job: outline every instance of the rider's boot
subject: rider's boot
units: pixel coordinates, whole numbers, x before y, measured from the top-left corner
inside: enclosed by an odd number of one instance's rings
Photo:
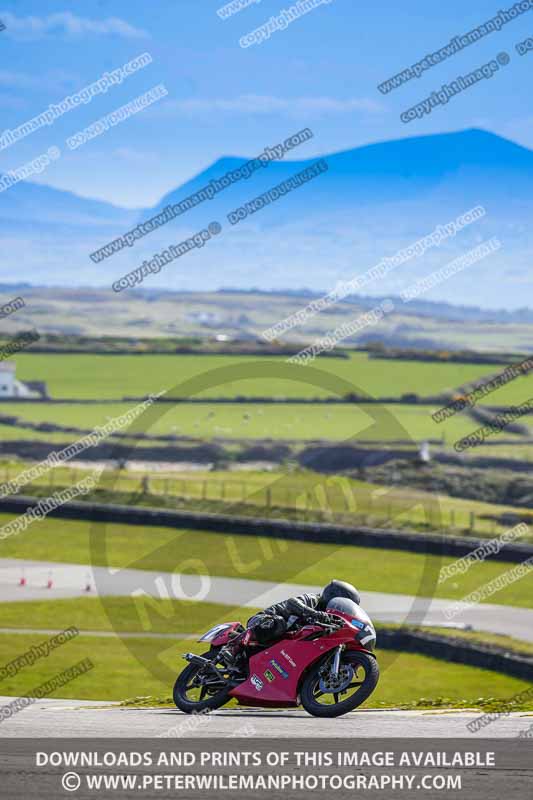
[[[245,657],[240,639],[240,635],[233,637],[235,641],[227,643],[220,651],[219,658],[229,669],[244,673]]]

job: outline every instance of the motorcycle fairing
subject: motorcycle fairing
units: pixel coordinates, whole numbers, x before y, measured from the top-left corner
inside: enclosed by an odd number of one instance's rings
[[[241,705],[258,706],[292,707],[297,706],[298,688],[303,673],[311,664],[342,643],[346,643],[346,633],[341,631],[337,634],[311,639],[305,638],[317,630],[316,626],[308,625],[250,657],[249,662],[249,678],[230,691],[230,696],[235,697]],[[360,649],[354,640],[355,649]]]

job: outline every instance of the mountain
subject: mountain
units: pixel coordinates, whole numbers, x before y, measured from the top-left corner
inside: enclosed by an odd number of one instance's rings
[[[477,206],[484,206],[485,216],[424,253],[395,268],[387,276],[365,286],[364,293],[377,297],[398,292],[489,238],[498,237],[502,248],[437,285],[423,299],[493,308],[520,308],[531,304],[532,273],[530,261],[532,238],[530,221],[533,208],[533,152],[487,131],[471,130],[384,142],[324,156],[328,170],[232,226],[226,215],[318,161],[274,161],[187,211],[129,247],[95,264],[88,255],[150,217],[245,164],[248,159],[225,156],[186,183],[171,191],[154,207],[134,212],[31,183],[19,184],[0,194],[0,231],[9,260],[4,263],[0,280],[13,280],[13,263],[17,265],[16,279],[48,284],[109,286],[111,282],[171,244],[175,244],[217,220],[223,227],[220,235],[145,279],[142,287],[210,290],[230,285],[242,288],[279,289],[305,286],[320,292],[350,279]]]
[[[34,183],[22,181],[0,193],[0,234],[4,255],[0,268],[0,281],[18,280],[41,284],[52,284],[78,285],[86,281],[97,280],[102,283],[106,280],[103,275],[97,276],[91,267],[88,255],[95,239],[107,241],[117,230],[128,229],[133,223],[138,213],[100,201],[81,197],[71,192],[60,190]]]

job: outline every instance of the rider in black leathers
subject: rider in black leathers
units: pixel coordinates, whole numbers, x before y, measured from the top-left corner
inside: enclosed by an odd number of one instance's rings
[[[299,622],[314,621],[325,623],[329,622],[329,616],[326,612],[319,609],[320,594],[310,594],[306,593],[272,605],[250,618],[247,623],[247,627],[253,629],[255,638],[260,644],[267,644],[283,636],[285,632]]]
[[[267,645],[283,637],[285,633],[296,625],[308,622],[316,622],[327,623],[331,621],[330,615],[325,611],[330,601],[336,597],[346,597],[360,605],[360,595],[356,588],[352,585],[343,581],[333,580],[318,594],[303,594],[272,605],[251,617],[247,623],[247,629],[252,629],[256,642],[261,645]],[[240,642],[245,634],[241,634],[235,641],[234,645],[230,644],[225,649],[226,660],[230,663],[236,663],[240,655]]]

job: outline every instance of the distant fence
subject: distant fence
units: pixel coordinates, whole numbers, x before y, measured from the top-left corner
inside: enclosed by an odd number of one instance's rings
[[[533,525],[533,511],[511,510],[499,519],[460,508],[425,510],[429,518],[417,518],[416,507],[412,514],[405,508],[404,487],[400,487],[397,495],[389,492],[386,500],[358,487],[345,476],[325,475],[322,483],[311,490],[302,483],[277,482],[261,483],[248,479],[245,473],[234,473],[236,477],[207,477],[181,476],[175,472],[136,472],[118,469],[103,472],[98,488],[115,492],[188,501],[198,504],[214,502],[227,504],[230,515],[232,506],[244,506],[289,513],[300,512],[305,514],[314,512],[320,519],[350,527],[361,526],[373,528],[422,527],[470,536],[478,534],[496,535],[500,527],[508,527],[522,520]],[[75,484],[88,474],[86,469],[64,466],[50,470],[27,489],[32,495],[31,486],[45,487],[50,494],[57,488]],[[0,482],[8,483],[21,470],[11,470],[7,465],[0,473]],[[261,460],[262,451],[258,451],[256,460]],[[316,457],[323,451],[318,449]],[[120,504],[123,498],[116,498]]]

